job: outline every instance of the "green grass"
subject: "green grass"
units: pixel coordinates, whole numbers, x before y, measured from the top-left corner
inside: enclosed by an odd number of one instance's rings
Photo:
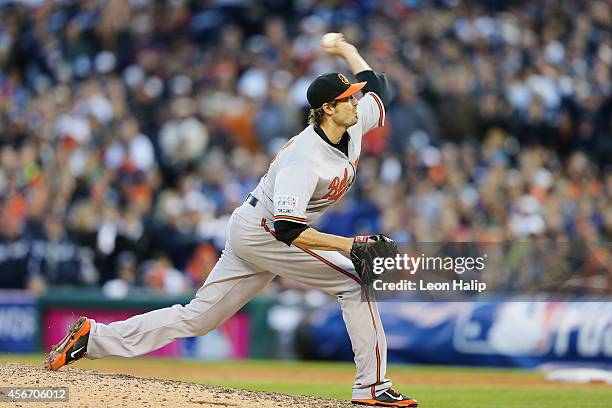
[[[411,393],[421,402],[420,406],[434,408],[520,408],[530,407],[539,408],[599,408],[610,407],[612,403],[612,394],[610,390],[599,389],[593,390],[556,389],[486,387],[427,387],[417,386],[411,388]]]
[[[388,376],[393,379],[398,389],[420,400],[420,408],[522,408],[526,407],[543,408],[606,408],[612,406],[612,386],[592,385],[555,384],[544,381],[542,373],[524,370],[433,366],[402,366],[394,365],[388,368]],[[350,363],[277,361],[257,360],[218,362],[207,362],[188,360],[142,358],[138,359],[108,359],[78,362],[79,368],[109,372],[120,372],[143,376],[152,376],[234,388],[343,399],[350,399],[350,386],[355,367]],[[17,362],[32,364],[41,364],[43,355],[0,355],[0,363]]]

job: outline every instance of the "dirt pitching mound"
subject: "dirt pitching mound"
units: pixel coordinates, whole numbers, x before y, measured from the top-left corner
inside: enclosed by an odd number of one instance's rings
[[[3,387],[69,387],[69,402],[60,402],[46,403],[0,402],[0,406],[29,407],[117,407],[188,407],[192,408],[199,407],[238,407],[242,408],[259,407],[265,408],[280,407],[301,408],[305,407],[330,408],[349,408],[354,406],[346,401],[287,395],[276,393],[244,391],[185,382],[155,379],[119,374],[100,373],[71,367],[66,367],[56,372],[48,372],[41,367],[15,363],[0,364],[0,380]]]

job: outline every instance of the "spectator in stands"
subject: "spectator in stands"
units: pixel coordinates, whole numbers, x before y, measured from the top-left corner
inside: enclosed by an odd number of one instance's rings
[[[604,0],[581,2],[569,0],[496,5],[484,1],[439,3],[391,1],[376,9],[366,2],[308,6],[240,3],[216,7],[176,2],[2,3],[0,14],[0,195],[3,221],[0,230],[6,255],[0,263],[2,286],[27,287],[33,276],[27,267],[32,242],[47,242],[45,248],[60,248],[64,242],[92,251],[101,284],[116,276],[115,265],[122,251],[133,251],[139,263],[160,250],[165,270],[187,271],[196,288],[205,271],[193,270],[193,258],[209,259],[211,242],[219,252],[227,214],[240,203],[288,136],[303,125],[304,88],[318,73],[331,70],[337,61],[321,58],[316,49],[323,32],[340,29],[370,55],[384,63],[396,95],[387,114],[387,128],[367,141],[359,166],[358,188],[336,215],[338,223],[321,220],[330,233],[341,227],[346,235],[380,228],[401,241],[434,240],[500,241],[531,237],[534,232],[560,240],[584,239],[605,240],[612,236],[610,156],[612,152],[612,84],[611,9]],[[42,262],[52,282],[93,282],[80,273]],[[255,21],[251,7],[260,7],[270,19]]]

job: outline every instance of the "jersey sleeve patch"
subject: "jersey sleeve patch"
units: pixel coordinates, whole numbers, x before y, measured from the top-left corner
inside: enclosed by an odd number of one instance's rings
[[[299,197],[295,196],[287,195],[278,195],[276,199],[276,207],[281,208],[297,208],[299,203]]]

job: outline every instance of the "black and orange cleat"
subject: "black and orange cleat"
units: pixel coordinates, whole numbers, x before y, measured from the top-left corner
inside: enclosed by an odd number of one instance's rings
[[[91,328],[91,321],[85,317],[80,317],[78,321],[71,326],[67,334],[60,343],[54,346],[45,359],[44,365],[46,370],[56,371],[65,365],[69,364],[87,355],[87,347],[89,335]]]
[[[407,407],[414,408],[418,407],[418,402],[414,399],[403,395],[391,388],[390,388],[381,394],[374,398],[368,399],[353,399],[352,403],[356,405],[376,406],[389,407]]]

